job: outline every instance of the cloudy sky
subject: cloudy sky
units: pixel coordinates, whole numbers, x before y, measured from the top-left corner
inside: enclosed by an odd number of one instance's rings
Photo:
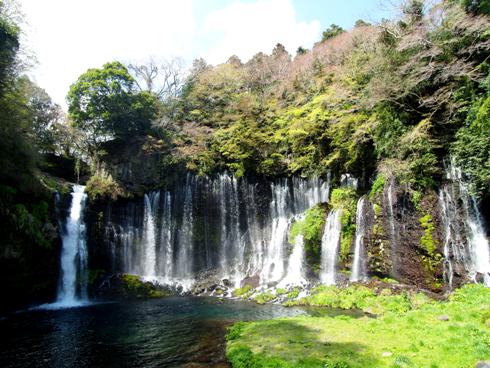
[[[377,21],[386,16],[390,9],[382,4],[391,0],[160,0],[18,0],[26,17],[27,24],[25,42],[28,48],[37,57],[37,64],[31,73],[36,82],[48,92],[57,103],[65,106],[64,100],[70,85],[88,68],[99,67],[106,62],[116,60],[131,62],[177,57],[182,57],[189,65],[195,57],[202,57],[214,64],[226,61],[229,56],[235,54],[245,61],[258,51],[269,53],[277,42],[283,43],[292,55],[299,46],[310,48],[320,38],[322,31],[334,22],[345,28],[351,28],[356,20],[361,18],[371,21]]]

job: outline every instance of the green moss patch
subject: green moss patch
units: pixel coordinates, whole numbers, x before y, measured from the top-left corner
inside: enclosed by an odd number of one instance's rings
[[[164,291],[159,289],[153,284],[149,282],[145,282],[141,280],[139,276],[128,274],[124,274],[119,277],[121,282],[119,288],[120,296],[125,299],[137,299],[158,298],[170,295]]]
[[[305,211],[304,216],[301,220],[295,222],[291,227],[289,235],[289,243],[294,244],[295,240],[298,235],[302,235],[304,239],[304,244],[307,262],[315,268],[315,266],[319,266],[322,231],[326,216],[326,207],[321,205],[317,205]]]
[[[342,227],[340,243],[340,250],[339,255],[341,260],[345,261],[348,259],[355,234],[356,228],[355,222],[356,220],[356,214],[357,196],[356,192],[353,188],[345,187],[333,189],[330,200],[330,204],[333,210],[341,210],[341,221]]]

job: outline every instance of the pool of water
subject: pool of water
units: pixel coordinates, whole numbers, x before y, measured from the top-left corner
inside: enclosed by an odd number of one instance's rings
[[[53,310],[33,310],[19,313],[0,320],[0,367],[217,367],[227,367],[224,351],[226,327],[235,321],[266,319],[283,316],[292,316],[312,313],[306,310],[298,308],[286,308],[280,305],[258,305],[244,301],[227,300],[221,301],[214,298],[182,297],[169,298],[130,302],[98,304],[77,308]]]

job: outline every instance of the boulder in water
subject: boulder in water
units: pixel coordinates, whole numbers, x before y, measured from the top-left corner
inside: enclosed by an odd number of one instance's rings
[[[242,280],[241,283],[241,287],[246,287],[244,286],[248,285],[253,288],[257,288],[259,286],[260,282],[260,276],[256,275],[248,277],[247,277]]]

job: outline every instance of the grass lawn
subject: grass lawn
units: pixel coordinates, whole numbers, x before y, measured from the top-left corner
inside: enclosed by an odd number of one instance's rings
[[[352,368],[387,367],[474,368],[479,361],[490,360],[490,290],[479,285],[469,285],[453,293],[448,302],[428,302],[404,312],[386,312],[377,318],[340,316],[334,317],[311,317],[305,316],[235,324],[228,332],[227,355],[234,368],[257,367],[299,367]]]

